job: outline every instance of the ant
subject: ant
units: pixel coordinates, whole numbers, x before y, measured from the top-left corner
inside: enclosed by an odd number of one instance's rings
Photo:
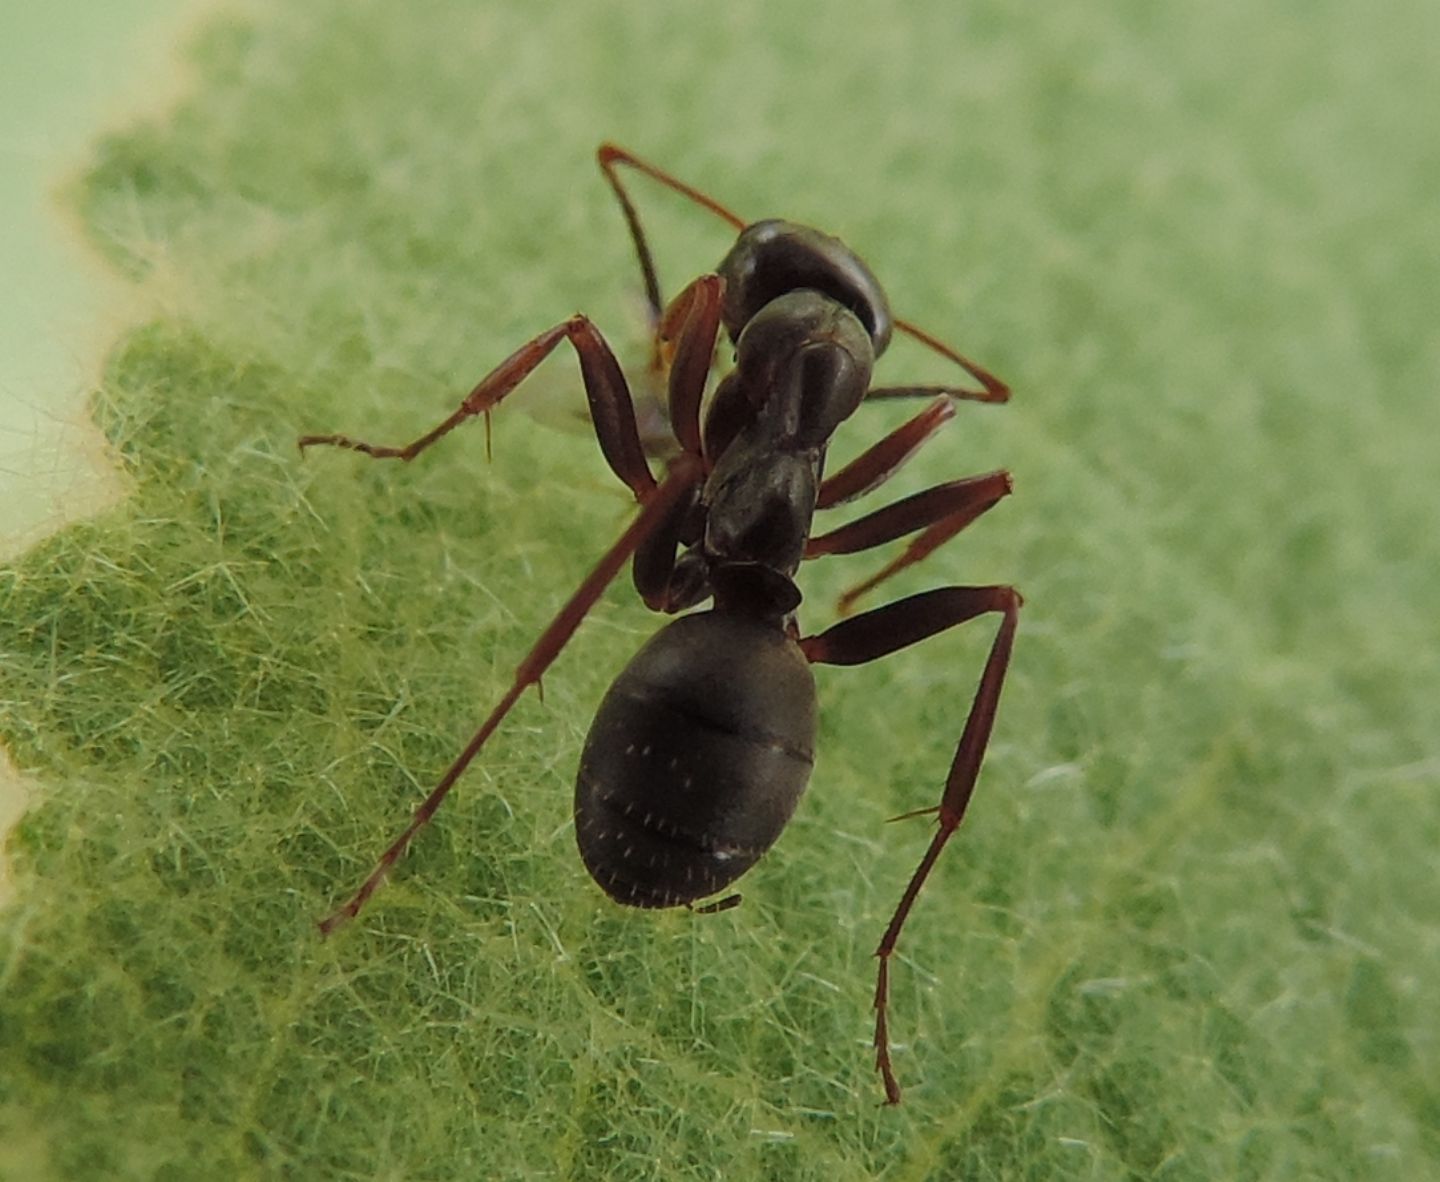
[[[818,722],[812,664],[851,665],[869,662],[984,614],[1001,618],[938,806],[904,815],[937,814],[938,827],[877,947],[874,1049],[888,1104],[902,1098],[890,1057],[887,1027],[890,956],[919,892],[969,803],[993,725],[1023,601],[1011,586],[955,586],[932,590],[842,620],[821,633],[801,636],[795,613],[803,598],[794,581],[801,560],[864,551],[916,532],[907,549],[840,599],[844,616],[858,597],[947,542],[1012,490],[1006,471],[942,483],[824,534],[812,534],[813,514],[866,495],[884,482],[953,415],[956,399],[1003,403],[1010,395],[1005,383],[892,312],[868,267],[839,240],[812,228],[778,219],[747,222],[704,193],[609,142],[598,148],[598,164],[620,203],[643,273],[652,330],[652,369],[668,383],[668,419],[677,448],[658,481],[648,464],[626,378],[608,344],[588,318],[577,314],[525,343],[478,383],[449,418],[404,447],[377,446],[338,434],[304,436],[299,448],[326,445],[409,462],[468,418],[489,414],[564,340],[575,350],[600,451],[641,509],[524,657],[510,687],[351,900],[319,925],[325,934],[356,915],[528,686],[536,685],[626,561],[649,609],[673,615],[712,602],[665,625],[619,674],[600,705],[582,752],[573,806],[579,852],[588,872],[612,899],[628,906],[721,911],[739,902],[738,894],[696,907],[734,882],[774,843],[795,809],[811,774]],[[739,236],[718,267],[665,303],[643,227],[619,171],[631,167],[731,224]],[[866,400],[929,397],[928,406],[831,476],[823,474],[828,443],[839,426]],[[962,367],[979,386],[871,387],[872,369],[897,329]],[[722,325],[734,347],[736,363],[701,406]]]

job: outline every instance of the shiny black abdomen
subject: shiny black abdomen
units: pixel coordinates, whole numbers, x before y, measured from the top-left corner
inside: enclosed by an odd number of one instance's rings
[[[597,882],[617,902],[640,907],[675,906],[713,895],[749,869],[778,837],[802,796],[811,771],[816,730],[816,700],[812,671],[796,643],[777,625],[712,610],[676,619],[651,639],[618,677],[601,704],[582,754],[575,795],[576,836],[583,862]]]

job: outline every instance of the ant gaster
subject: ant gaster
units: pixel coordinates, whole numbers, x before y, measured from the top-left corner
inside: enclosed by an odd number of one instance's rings
[[[801,636],[794,614],[802,598],[794,580],[803,559],[867,550],[913,533],[909,547],[840,600],[842,613],[864,592],[931,553],[1011,491],[1005,471],[943,483],[819,536],[812,534],[813,514],[864,495],[885,481],[953,415],[955,399],[1004,402],[1010,391],[1000,380],[908,322],[893,318],[879,283],[860,259],[831,235],[780,219],[747,223],[711,198],[615,145],[604,144],[597,159],[625,215],[643,273],[653,328],[652,371],[668,384],[668,419],[678,450],[657,482],[646,458],[627,381],[609,346],[588,318],[578,314],[523,345],[478,384],[449,418],[404,448],[377,446],[343,435],[306,435],[299,446],[331,445],[407,462],[469,417],[488,414],[563,340],[575,349],[600,450],[641,509],[521,662],[509,689],[350,902],[320,924],[325,933],[356,914],[526,688],[536,684],[626,561],[648,607],[673,614],[713,600],[713,607],[675,618],[650,640],[616,679],[601,703],[581,756],[574,806],[579,853],[593,878],[612,899],[634,907],[690,906],[721,891],[757,862],[788,822],[811,776],[817,725],[813,664],[854,665],[876,659],[978,616],[995,613],[1000,622],[938,806],[938,827],[877,948],[875,1052],[888,1103],[900,1100],[887,1037],[888,973],[900,931],[943,846],[963,819],[989,738],[1016,631],[1020,595],[1004,585],[940,588],[856,615],[814,635]],[[631,167],[731,223],[739,237],[719,266],[664,303],[645,234],[618,169]],[[824,471],[827,446],[836,430],[865,400],[930,397],[928,406],[830,477]],[[897,329],[960,365],[979,385],[871,387],[872,369]],[[735,348],[736,364],[700,408],[722,325]],[[720,910],[740,900],[735,895],[695,909]]]

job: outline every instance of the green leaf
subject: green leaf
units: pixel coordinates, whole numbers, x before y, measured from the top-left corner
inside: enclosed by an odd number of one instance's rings
[[[0,575],[0,738],[43,788],[9,841],[18,894],[0,917],[0,1172],[18,1177],[771,1178],[1419,1178],[1437,1171],[1440,770],[1437,262],[1433,4],[1361,21],[1337,2],[1292,13],[1237,4],[1017,10],[1010,6],[395,4],[320,1],[211,17],[189,49],[192,88],[169,112],[105,137],[72,196],[94,243],[152,311],[110,354],[93,406],[134,488],[123,506],[47,541]],[[302,432],[343,431],[389,443],[419,436],[515,346],[581,308],[631,360],[643,357],[639,272],[592,153],[602,138],[619,141],[750,217],[785,215],[842,235],[886,282],[899,314],[952,341],[1015,387],[1009,407],[970,406],[876,501],[1003,465],[1017,495],[883,594],[954,583],[1014,582],[1026,594],[1014,664],[974,806],[906,927],[894,973],[891,1025],[906,1105],[882,1110],[870,1055],[872,950],[928,837],[928,822],[882,820],[936,802],[992,632],[980,622],[868,667],[821,670],[822,746],[812,789],[779,846],[746,878],[744,907],[715,916],[621,911],[579,867],[567,818],[578,750],[599,695],[655,623],[622,584],[611,590],[532,698],[524,700],[356,924],[321,942],[314,922],[348,895],[509,682],[513,668],[631,511],[585,432],[553,427],[584,408],[573,358],[557,356],[495,416],[494,463],[471,425],[408,466],[293,446]],[[729,243],[724,224],[637,180],[668,292],[715,264]],[[826,626],[837,594],[884,559],[830,558],[805,570],[805,630]],[[886,381],[945,381],[943,361],[902,342],[884,362]],[[836,446],[843,460],[895,422],[893,408],[863,407]]]

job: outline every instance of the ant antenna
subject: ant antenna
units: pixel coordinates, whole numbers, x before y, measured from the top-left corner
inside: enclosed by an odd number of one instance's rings
[[[597,149],[597,160],[619,202],[636,247],[654,320],[658,323],[663,303],[651,253],[637,212],[617,173],[617,165],[625,164],[650,177],[725,221],[737,231],[743,231],[749,223],[715,199],[613,143],[605,142]],[[982,402],[1001,403],[1008,401],[1010,394],[1008,385],[937,338],[906,320],[896,318],[893,323],[898,330],[959,366],[981,384],[982,391],[956,390],[952,395]]]

